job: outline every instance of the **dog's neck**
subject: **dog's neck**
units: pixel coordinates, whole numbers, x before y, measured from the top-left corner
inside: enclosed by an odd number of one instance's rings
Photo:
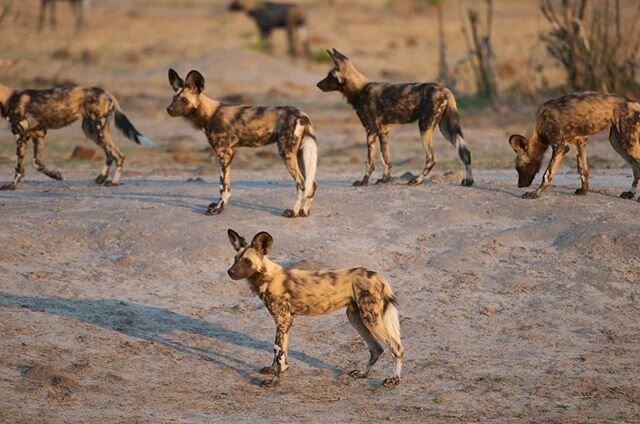
[[[361,92],[364,86],[370,81],[352,65],[349,65],[345,81],[341,89],[341,91],[344,96],[350,104],[355,106],[359,98]]]
[[[13,94],[14,90],[9,87],[4,85],[0,83],[0,115],[3,117],[7,117],[8,112],[7,111],[7,105],[8,101],[12,94]]]
[[[190,114],[184,116],[184,118],[191,122],[197,129],[202,130],[206,128],[208,123],[213,115],[214,115],[220,106],[220,102],[210,98],[200,93],[199,99],[200,103],[198,107]]]
[[[283,267],[264,256],[261,270],[247,279],[251,285],[252,290],[259,295],[262,296],[267,287],[274,279],[276,275],[281,275],[283,271]]]

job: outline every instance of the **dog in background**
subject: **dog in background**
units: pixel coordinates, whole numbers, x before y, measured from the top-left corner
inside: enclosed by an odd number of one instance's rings
[[[95,86],[91,88],[67,86],[41,90],[31,89],[15,90],[0,83],[0,114],[9,121],[12,133],[16,136],[16,151],[17,159],[14,180],[10,183],[3,185],[0,190],[14,190],[25,174],[24,161],[28,142],[32,139],[34,146],[34,160],[37,170],[53,179],[62,180],[61,172],[49,169],[43,162],[44,140],[48,130],[66,127],[82,117],[82,128],[86,136],[104,150],[106,157],[105,165],[96,179],[96,183],[112,186],[119,185],[125,157],[112,141],[110,133],[110,120],[114,117],[116,127],[129,139],[140,145],[152,146],[152,142],[138,131],[123,112],[115,96],[109,92]],[[114,161],[116,166],[113,180],[108,180],[109,171]]]
[[[426,164],[422,174],[408,183],[415,186],[422,184],[425,178],[436,164],[432,146],[432,137],[437,124],[443,136],[455,146],[459,157],[465,168],[465,177],[462,181],[463,186],[473,186],[471,162],[471,153],[465,144],[455,99],[451,91],[445,87],[434,83],[417,83],[395,84],[371,82],[359,72],[345,55],[334,49],[327,52],[334,63],[334,68],[316,85],[324,92],[339,91],[355,110],[366,131],[368,152],[364,177],[353,184],[355,186],[366,186],[375,168],[376,150],[376,140],[379,140],[384,168],[382,177],[376,183],[388,183],[391,179],[390,173],[391,165],[388,141],[389,124],[404,124],[418,121],[422,141],[426,154]]]
[[[39,24],[38,26],[39,30],[43,30],[46,17],[47,9],[49,14],[50,26],[53,30],[57,25],[56,14],[56,3],[64,1],[69,4],[76,20],[76,30],[80,30],[85,24],[85,18],[88,14],[90,0],[41,0],[39,16]]]
[[[567,95],[547,101],[537,110],[535,123],[527,137],[516,134],[510,136],[509,143],[517,155],[516,168],[518,175],[518,187],[529,187],[540,168],[544,154],[551,146],[552,156],[539,187],[535,191],[523,193],[523,198],[532,199],[538,198],[549,185],[565,154],[569,152],[572,145],[577,155],[577,167],[581,181],[581,187],[575,191],[576,195],[586,195],[589,189],[586,147],[588,136],[609,128],[609,141],[614,149],[632,168],[634,177],[630,190],[622,193],[621,198],[630,199],[634,198],[640,175],[640,103],[617,95],[592,92],[581,92]]]
[[[305,217],[309,215],[316,190],[317,148],[312,124],[310,118],[298,109],[290,106],[277,107],[273,106],[262,106],[258,107],[224,104],[203,94],[206,79],[196,70],[189,71],[184,81],[175,70],[170,69],[168,75],[169,83],[176,94],[167,109],[168,114],[173,117],[182,117],[188,121],[197,129],[203,131],[219,159],[220,171],[220,200],[209,205],[207,215],[220,214],[230,199],[230,167],[235,147],[258,147],[274,143],[278,145],[278,150],[289,172],[296,182],[298,195],[294,208],[285,210],[284,217]]]
[[[294,58],[299,57],[311,57],[311,52],[309,41],[307,27],[307,18],[305,13],[301,6],[290,3],[278,3],[267,1],[245,0],[233,0],[228,7],[230,11],[238,12],[243,11],[254,20],[258,28],[262,42],[265,44],[267,51],[272,52],[273,48],[272,39],[272,30],[281,28],[286,30],[289,49],[289,55]]]
[[[381,344],[387,344],[394,358],[395,363],[393,376],[384,380],[383,385],[387,387],[399,385],[404,351],[400,338],[400,327],[395,298],[388,282],[380,275],[364,268],[312,271],[297,269],[286,269],[271,261],[267,256],[273,244],[273,237],[264,231],[256,234],[250,244],[234,230],[228,229],[229,240],[236,252],[234,263],[227,272],[233,280],[247,279],[251,290],[261,298],[276,324],[273,364],[260,370],[262,374],[272,374],[273,378],[262,383],[270,387],[280,382],[280,374],[288,368],[288,345],[289,333],[294,317],[298,315],[323,315],[346,306],[349,322],[364,339],[370,351],[369,361],[363,370],[353,370],[349,375],[354,378],[366,378],[384,350]]]

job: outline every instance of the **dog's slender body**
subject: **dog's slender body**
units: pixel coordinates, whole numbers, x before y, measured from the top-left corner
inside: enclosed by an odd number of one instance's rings
[[[436,163],[432,147],[432,140],[435,127],[439,125],[442,135],[455,146],[459,157],[465,168],[465,177],[462,181],[462,185],[470,187],[473,183],[470,151],[466,146],[459,120],[459,115],[454,97],[450,90],[443,86],[433,83],[392,84],[376,82],[371,82],[354,67],[346,56],[334,49],[328,52],[335,65],[326,77],[316,85],[324,92],[339,91],[353,107],[366,131],[368,152],[365,173],[362,179],[354,182],[354,186],[366,186],[375,168],[376,150],[376,143],[379,139],[384,169],[382,177],[376,183],[386,183],[390,181],[391,164],[388,137],[390,124],[404,124],[418,121],[422,141],[426,155],[425,168],[418,177],[410,181],[410,185],[421,185]]]
[[[176,94],[167,109],[170,116],[183,117],[204,133],[219,159],[220,171],[220,200],[209,205],[207,215],[220,214],[230,199],[230,167],[235,147],[258,147],[275,143],[287,169],[296,183],[298,195],[294,208],[285,210],[284,217],[304,217],[309,215],[317,187],[315,179],[317,164],[317,147],[311,119],[298,109],[290,106],[278,107],[258,107],[223,104],[204,95],[204,78],[198,71],[191,71],[183,81],[172,68],[169,72],[169,81]]]
[[[97,184],[119,185],[125,157],[112,141],[110,133],[110,121],[114,116],[116,126],[126,137],[138,144],[153,145],[151,141],[142,135],[133,125],[122,111],[116,98],[109,92],[97,87],[74,87],[68,86],[42,90],[29,89],[15,90],[0,84],[0,112],[9,122],[12,133],[16,136],[17,152],[17,159],[14,178],[11,183],[3,185],[0,190],[14,190],[25,173],[24,161],[28,142],[32,139],[34,146],[34,159],[37,170],[54,179],[63,180],[60,171],[50,170],[43,162],[44,140],[48,130],[57,129],[68,126],[82,117],[82,128],[86,136],[104,150],[106,157],[105,165],[96,179]],[[108,180],[109,170],[115,161],[115,169],[113,180]]]
[[[233,230],[228,230],[229,239],[237,253],[233,265],[227,272],[233,280],[245,279],[249,282],[251,290],[260,297],[275,321],[276,329],[273,364],[260,370],[264,374],[273,374],[273,378],[264,382],[265,386],[279,383],[280,374],[288,368],[288,343],[289,333],[294,317],[300,315],[321,315],[346,307],[349,321],[366,342],[370,352],[369,361],[363,370],[354,370],[349,374],[355,378],[365,378],[382,353],[384,344],[388,346],[395,360],[394,376],[384,380],[385,387],[399,384],[404,352],[401,342],[398,312],[395,306],[395,299],[389,283],[377,273],[360,268],[338,270],[310,271],[298,269],[285,269],[265,257],[272,247],[273,239],[267,232],[261,232],[255,235],[250,245]]]
[[[49,17],[49,23],[51,28],[55,28],[57,26],[56,11],[56,3],[67,2],[69,4],[76,20],[76,30],[80,30],[85,24],[85,19],[88,13],[89,5],[89,0],[41,0],[39,16],[39,30],[43,30],[48,9]]]
[[[609,140],[615,151],[631,165],[634,177],[630,190],[620,194],[624,198],[633,198],[640,178],[640,103],[616,95],[591,92],[579,92],[546,101],[537,111],[535,123],[527,137],[515,134],[509,138],[509,143],[517,155],[516,169],[519,177],[518,187],[529,187],[540,168],[544,154],[551,146],[552,156],[541,183],[535,191],[523,193],[523,198],[538,198],[549,185],[565,154],[569,151],[571,145],[577,152],[577,166],[581,181],[581,187],[575,191],[579,195],[586,195],[589,190],[586,145],[588,136],[610,128]]]
[[[296,4],[288,3],[279,3],[268,1],[240,0],[233,0],[228,7],[230,11],[244,11],[247,15],[253,19],[259,30],[260,36],[268,51],[273,51],[272,36],[272,32],[276,29],[282,29],[286,30],[289,48],[289,56],[294,57],[311,56],[311,52],[308,35],[307,26],[307,17],[302,7]]]

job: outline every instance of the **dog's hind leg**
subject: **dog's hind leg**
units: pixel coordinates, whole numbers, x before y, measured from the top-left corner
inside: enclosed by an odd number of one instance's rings
[[[283,159],[287,169],[295,181],[297,190],[297,198],[293,209],[286,209],[282,215],[286,217],[297,217],[302,216],[300,212],[305,196],[305,181],[302,172],[300,171],[297,154],[289,153],[283,156]]]
[[[32,138],[34,147],[34,164],[37,170],[42,173],[53,179],[58,180],[63,180],[63,176],[59,171],[55,170],[51,170],[47,168],[43,161],[44,149],[45,144],[44,140],[44,136],[41,137],[37,136]]]
[[[113,162],[114,158],[106,148],[99,132],[97,128],[96,128],[92,119],[85,117],[82,122],[82,129],[86,136],[103,150],[105,154],[105,163],[102,169],[97,177],[96,176],[95,182],[98,184],[104,184],[107,180],[110,168]]]
[[[632,167],[633,175],[633,180],[629,190],[621,193],[620,197],[624,199],[633,199],[635,196],[637,187],[640,180],[640,145],[638,141],[629,141],[623,145],[623,137],[615,127],[611,127],[609,138],[610,143],[616,152]]]
[[[115,160],[116,166],[115,170],[114,175],[111,181],[107,180],[104,185],[111,186],[119,186],[122,174],[125,157],[113,142],[109,130],[110,129],[106,126],[101,129],[102,134],[101,137],[103,141],[105,149],[111,157]]]
[[[356,304],[352,303],[347,308],[347,316],[351,324],[365,341],[369,349],[370,355],[369,361],[363,370],[354,370],[349,373],[350,376],[354,378],[366,378],[368,375],[372,367],[378,360],[384,350],[382,346],[372,335],[363,322]]]
[[[20,180],[24,177],[25,173],[24,159],[25,159],[29,137],[23,134],[17,135],[16,146],[16,160],[15,173],[13,181],[4,185],[0,186],[0,190],[15,190]]]
[[[428,174],[429,174],[436,163],[432,147],[432,140],[436,121],[433,116],[426,119],[420,119],[419,126],[422,143],[425,151],[425,166],[421,174],[416,178],[414,178],[409,181],[409,185],[416,186],[421,185]]]

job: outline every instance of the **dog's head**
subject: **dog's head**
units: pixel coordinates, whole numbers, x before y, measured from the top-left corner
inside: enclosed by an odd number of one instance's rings
[[[530,142],[522,135],[515,134],[510,136],[509,143],[514,151],[517,155],[516,162],[516,168],[518,175],[518,187],[529,187],[532,183],[541,165],[541,158],[537,158],[532,155],[530,151]]]
[[[229,240],[237,253],[234,260],[234,264],[228,269],[228,275],[234,280],[238,280],[251,277],[263,272],[264,267],[263,263],[267,254],[270,250],[273,244],[273,238],[268,232],[260,232],[255,235],[250,245],[246,241],[243,237],[233,230],[229,228],[228,233]]]
[[[190,114],[198,108],[200,104],[200,94],[204,91],[205,79],[198,71],[192,70],[188,73],[184,81],[175,70],[170,69],[168,73],[169,83],[175,93],[172,102],[167,108],[168,114],[173,117],[185,116]]]
[[[348,76],[351,65],[348,58],[334,48],[333,51],[326,50],[334,64],[334,68],[330,70],[326,77],[317,83],[317,87],[324,92],[337,91],[342,91]]]
[[[234,0],[230,2],[228,6],[228,10],[236,12],[239,11],[246,11],[250,9],[252,5],[252,4],[251,0]]]

